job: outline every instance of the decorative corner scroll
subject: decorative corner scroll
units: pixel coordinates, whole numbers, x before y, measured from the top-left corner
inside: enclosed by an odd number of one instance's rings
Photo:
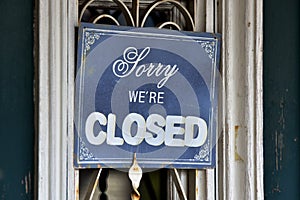
[[[215,41],[205,41],[199,40],[201,41],[197,41],[199,42],[201,46],[205,51],[208,55],[211,60],[215,59],[214,58],[215,52],[215,45],[216,47]]]
[[[85,40],[84,47],[84,52],[86,55],[86,52],[90,50],[92,45],[96,42],[95,41],[99,40],[102,34],[100,33],[94,32],[90,32],[86,31],[85,34],[84,42]]]
[[[95,160],[96,158],[94,156],[86,146],[84,142],[83,142],[81,138],[80,139],[80,148],[79,159],[82,160]]]
[[[194,156],[194,159],[202,162],[204,161],[208,162],[209,160],[210,149],[209,148],[209,143],[208,143],[204,145],[200,148],[199,153]]]

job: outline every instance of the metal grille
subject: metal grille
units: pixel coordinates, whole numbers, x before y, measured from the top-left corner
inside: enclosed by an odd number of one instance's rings
[[[105,0],[104,1],[96,0],[92,0],[88,1],[79,1],[80,7],[79,21],[95,23],[101,23],[108,24],[132,26],[139,27],[145,27],[170,28],[181,30],[194,31],[195,29],[194,20],[192,16],[194,14],[193,5],[196,2],[190,1],[181,1],[183,2],[172,0],[148,1],[141,1],[137,0],[129,1],[113,0],[109,1]]]

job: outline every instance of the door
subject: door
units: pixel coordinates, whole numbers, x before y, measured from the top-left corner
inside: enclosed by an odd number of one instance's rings
[[[191,13],[196,25],[196,31],[222,32],[222,65],[221,69],[223,87],[220,102],[221,111],[220,133],[218,143],[218,164],[216,169],[196,171],[191,172],[191,179],[187,178],[190,174],[185,171],[178,174],[183,183],[185,192],[197,199],[263,199],[263,181],[262,112],[262,0],[243,1],[209,0],[197,0],[193,1],[181,0],[158,0],[162,3],[179,2]],[[39,56],[39,81],[38,152],[39,163],[38,168],[39,175],[38,180],[38,194],[40,199],[77,199],[80,179],[80,173],[73,168],[73,144],[74,88],[76,45],[75,29],[78,25],[79,13],[85,3],[92,2],[96,3],[92,7],[100,4],[108,6],[117,2],[130,7],[132,2],[139,2],[141,7],[154,2],[153,0],[140,1],[136,0],[83,0],[79,1],[71,0],[66,1],[54,0],[50,1],[44,0],[39,0]],[[168,199],[180,199],[175,185],[168,182]],[[102,18],[98,20],[114,21],[111,17]],[[162,23],[176,29],[176,25],[168,23]],[[200,187],[191,186],[191,183]],[[165,16],[170,16],[167,12]],[[135,7],[129,9],[135,10]]]
[[[15,0],[2,0],[0,3],[0,98],[0,155],[1,159],[0,164],[0,199],[6,200],[15,199],[33,199],[34,177],[34,114],[33,91],[34,64],[33,63],[33,0],[27,0],[23,1]]]
[[[299,21],[300,17],[299,0],[292,0],[283,2],[278,0],[266,0],[264,7],[264,89],[264,164],[265,200],[295,199],[299,199],[300,193],[299,189],[300,183],[300,175],[299,171],[300,167],[300,150],[299,139],[300,133],[299,120],[299,86],[300,50],[299,45],[300,25]]]

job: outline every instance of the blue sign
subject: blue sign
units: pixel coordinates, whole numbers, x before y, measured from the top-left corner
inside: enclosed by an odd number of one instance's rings
[[[150,28],[118,27],[82,23],[79,29],[78,58],[76,75],[74,128],[75,136],[75,153],[74,162],[76,168],[95,168],[100,167],[123,168],[129,168],[132,163],[133,154],[136,153],[137,161],[142,168],[210,168],[215,166],[215,147],[217,135],[217,121],[218,89],[220,36],[215,34],[173,31]]]

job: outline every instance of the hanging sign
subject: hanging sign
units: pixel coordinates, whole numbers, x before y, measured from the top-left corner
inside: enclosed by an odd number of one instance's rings
[[[217,126],[218,70],[220,42],[220,36],[215,34],[203,33],[182,32],[169,30],[160,30],[152,28],[142,28],[107,26],[82,23],[79,29],[78,58],[76,76],[74,130],[75,134],[75,167],[82,168],[110,167],[115,168],[129,168],[132,162],[133,154],[136,153],[137,161],[142,168],[160,168],[164,167],[189,168],[209,168],[215,166],[215,150]]]

